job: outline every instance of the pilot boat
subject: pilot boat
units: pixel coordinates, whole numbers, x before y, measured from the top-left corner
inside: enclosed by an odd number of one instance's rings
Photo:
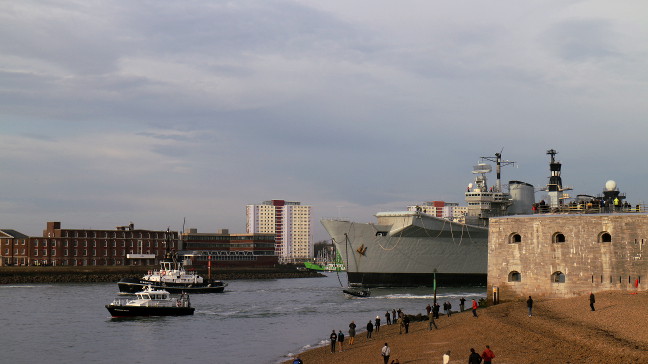
[[[184,293],[176,297],[171,295],[168,291],[155,289],[149,285],[142,291],[135,293],[136,299],[122,298],[117,298],[111,303],[105,306],[113,317],[155,316],[172,316],[193,315],[195,308],[191,307],[189,295]]]

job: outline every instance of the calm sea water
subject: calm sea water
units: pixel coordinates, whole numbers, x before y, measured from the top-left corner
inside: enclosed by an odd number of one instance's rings
[[[0,363],[67,363],[74,362],[97,363],[185,363],[189,362],[230,363],[278,363],[305,349],[325,344],[331,330],[343,330],[346,334],[351,319],[361,328],[378,314],[383,322],[386,309],[401,308],[405,313],[423,313],[427,304],[432,302],[432,288],[389,289],[374,289],[370,298],[348,298],[342,293],[339,278],[346,285],[345,274],[330,273],[324,278],[231,281],[223,294],[191,295],[191,301],[196,310],[194,316],[111,319],[104,305],[112,301],[118,291],[116,284],[84,284],[0,285]],[[441,302],[449,300],[458,310],[460,297],[464,296],[468,300],[485,296],[485,288],[460,288],[446,289],[439,287],[436,298]]]

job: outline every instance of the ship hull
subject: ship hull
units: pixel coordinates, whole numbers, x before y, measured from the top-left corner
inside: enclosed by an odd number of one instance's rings
[[[438,286],[477,286],[486,284],[488,228],[456,223],[419,212],[408,212],[378,213],[378,223],[358,223],[347,221],[328,219],[322,220],[322,224],[331,236],[346,267],[349,286],[378,287],[433,286],[435,278]]]

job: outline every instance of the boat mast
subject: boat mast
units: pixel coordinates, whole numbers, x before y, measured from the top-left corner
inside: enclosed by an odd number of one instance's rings
[[[512,165],[516,163],[512,161],[502,161],[501,156],[501,152],[499,153],[495,153],[495,157],[481,157],[481,159],[489,161],[496,163],[496,184],[494,193],[495,192],[502,192],[501,185],[501,167],[503,166]]]

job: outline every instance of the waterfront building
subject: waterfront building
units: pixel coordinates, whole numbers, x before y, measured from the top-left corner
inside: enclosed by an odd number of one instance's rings
[[[2,255],[2,264],[25,265],[101,266],[148,265],[158,264],[167,251],[175,250],[179,248],[178,232],[135,229],[133,222],[125,226],[119,226],[114,229],[97,230],[93,229],[61,229],[61,222],[47,222],[47,226],[43,233],[42,237],[28,237],[23,234],[12,234],[13,230],[2,230],[0,237],[0,251]]]
[[[200,233],[194,228],[189,228],[181,236],[183,244],[183,250],[179,252],[182,257],[191,261],[193,266],[206,266],[210,260],[213,267],[274,267],[278,262],[278,258],[275,252],[275,235],[271,233],[230,234],[228,229],[221,229],[214,233]]]
[[[28,264],[29,238],[28,236],[12,229],[0,229],[0,256],[3,256],[0,260],[0,266],[20,265],[24,265]]]
[[[282,263],[297,262],[305,261],[312,257],[311,216],[311,206],[303,205],[299,202],[294,202],[282,200],[269,200],[259,204],[246,206],[246,230],[248,234],[264,233],[275,234],[275,252]]]

